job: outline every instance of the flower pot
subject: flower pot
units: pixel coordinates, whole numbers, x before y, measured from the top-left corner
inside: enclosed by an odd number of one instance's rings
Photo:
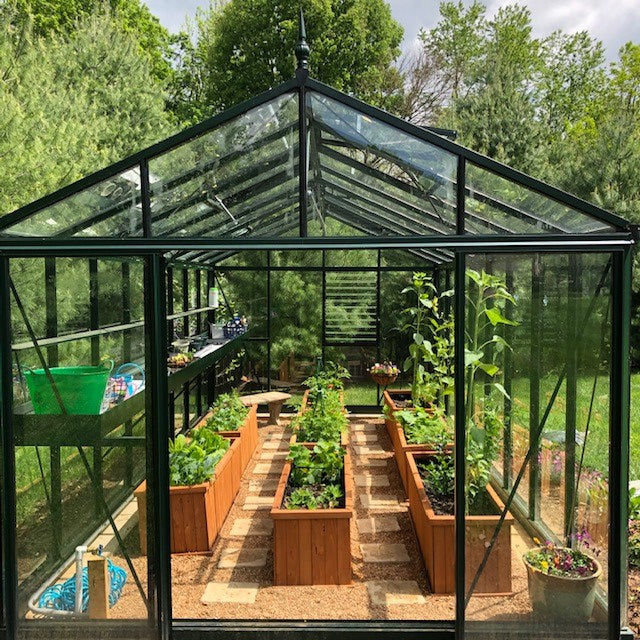
[[[593,612],[597,585],[598,580],[602,573],[601,565],[594,559],[597,569],[595,573],[589,576],[581,577],[566,577],[547,574],[532,566],[523,558],[527,571],[529,597],[535,615],[549,619],[580,621],[585,622],[589,620]]]
[[[169,486],[170,508],[170,553],[206,553],[210,552],[222,527],[240,487],[242,474],[241,461],[241,442],[239,438],[232,438],[230,446],[216,466],[214,475],[208,482],[191,486]],[[147,551],[147,497],[145,480],[134,492],[137,501],[141,552],[144,556]]]
[[[271,514],[274,524],[274,585],[344,585],[352,583],[350,525],[353,514],[353,481],[350,457],[346,452],[342,479],[345,502],[344,508],[322,509],[290,509],[282,508],[285,491],[291,471],[291,462],[286,462],[279,481]]]
[[[406,452],[408,474],[407,487],[410,514],[433,594],[455,594],[455,515],[436,515],[424,487],[416,462],[427,461],[430,454]],[[507,514],[485,567],[474,590],[474,594],[505,595],[512,593],[511,550],[511,529],[514,516]],[[492,504],[494,513],[483,515],[470,515],[465,518],[465,562],[466,589],[468,589],[484,556],[486,545],[493,535],[500,518],[504,505],[491,486],[487,485],[486,490]]]
[[[372,373],[371,373],[371,376],[375,383],[380,386],[385,388],[394,383],[398,377],[397,374]]]

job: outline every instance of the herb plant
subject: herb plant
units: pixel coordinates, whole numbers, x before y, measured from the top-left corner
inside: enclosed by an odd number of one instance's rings
[[[169,455],[170,485],[175,486],[191,486],[207,482],[213,475],[216,466],[229,446],[229,441],[214,433],[208,432],[204,434],[199,434],[199,437],[189,440],[183,435],[178,435],[174,442],[169,441]]]
[[[208,430],[216,432],[221,431],[230,431],[237,430],[243,423],[249,410],[242,402],[238,393],[235,391],[229,394],[224,394],[218,397],[211,408],[212,414],[208,419],[204,426]]]
[[[344,465],[345,450],[335,441],[328,441],[320,440],[312,450],[302,445],[292,445],[288,458],[292,464],[289,485],[292,489],[291,493],[285,500],[285,507],[290,509],[305,508],[309,509],[322,508],[334,508],[338,506],[343,494],[341,487],[341,476]]]
[[[394,412],[394,417],[403,429],[408,444],[432,444],[444,438],[450,441],[453,437],[453,432],[449,417],[445,415],[443,410],[436,406],[431,413],[423,408],[419,407],[413,410],[403,410]]]

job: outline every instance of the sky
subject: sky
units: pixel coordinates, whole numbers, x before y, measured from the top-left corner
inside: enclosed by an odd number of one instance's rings
[[[607,57],[611,60],[615,59],[620,46],[630,40],[640,43],[640,0],[529,0],[524,2],[520,4],[525,4],[531,9],[534,35],[544,37],[557,28],[567,32],[586,30],[593,36],[603,41],[606,48]],[[415,42],[419,27],[429,28],[437,24],[439,0],[388,0],[394,16],[405,28],[404,52],[410,51]],[[197,6],[208,6],[208,0],[145,0],[150,9],[169,30],[177,31],[183,23],[186,15],[193,15]],[[490,16],[501,6],[512,3],[513,0],[485,0]],[[464,0],[466,5],[472,0]]]

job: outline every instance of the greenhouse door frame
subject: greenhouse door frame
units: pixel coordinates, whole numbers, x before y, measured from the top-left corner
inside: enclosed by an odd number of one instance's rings
[[[156,569],[150,594],[156,616],[150,627],[90,623],[86,637],[156,637],[161,640],[265,638],[308,638],[334,640],[378,637],[390,640],[405,638],[462,639],[477,632],[479,638],[489,630],[483,623],[465,625],[465,533],[463,512],[456,508],[456,620],[447,622],[357,621],[205,621],[171,620],[171,560],[169,550],[169,482],[166,443],[169,436],[166,348],[165,252],[197,249],[248,251],[262,250],[446,248],[455,254],[455,283],[454,306],[457,319],[463,317],[466,256],[470,254],[603,253],[612,254],[612,353],[610,383],[610,461],[608,615],[608,638],[632,637],[621,625],[621,611],[626,592],[626,490],[628,480],[629,394],[629,345],[632,236],[626,233],[605,235],[475,236],[463,235],[461,223],[464,210],[464,201],[459,206],[459,235],[391,238],[295,238],[232,240],[203,238],[172,241],[158,238],[111,240],[104,239],[4,240],[0,242],[0,336],[2,447],[2,553],[3,563],[4,637],[13,640],[17,637],[17,581],[15,515],[15,459],[13,431],[9,277],[9,260],[13,257],[144,257],[149,279],[144,300],[151,361],[151,415],[155,428],[146,433],[153,463],[148,475],[157,488],[153,498],[155,522],[151,559]],[[464,456],[465,428],[463,412],[457,412],[455,423],[456,459],[456,505],[464,491]],[[464,324],[458,320],[455,330],[455,374],[458,403],[464,387]],[[42,624],[33,621],[34,633],[46,629],[48,638],[65,638],[65,623]],[[512,628],[502,622],[499,629],[510,636],[532,637],[530,628],[519,627],[517,621]]]

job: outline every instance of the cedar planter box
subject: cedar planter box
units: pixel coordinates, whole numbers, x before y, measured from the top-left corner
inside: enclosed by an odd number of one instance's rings
[[[259,440],[257,417],[257,405],[252,405],[249,409],[249,411],[242,426],[238,430],[228,431],[220,431],[219,434],[226,438],[240,438],[241,462],[242,471],[243,473],[249,463],[258,444]],[[210,411],[194,428],[199,428],[205,425],[211,415]]]
[[[209,482],[191,486],[173,486],[169,487],[170,507],[170,539],[171,553],[206,553],[210,552],[222,527],[240,487],[242,475],[241,456],[241,438],[231,438],[231,445],[216,466],[214,475]],[[137,499],[141,553],[146,556],[147,515],[146,482],[144,482],[133,492]]]
[[[428,461],[429,454],[407,452],[409,510],[433,594],[455,594],[455,519],[453,515],[435,515],[415,462]],[[473,594],[500,595],[510,595],[512,591],[511,576],[511,531],[514,516],[507,514],[495,544]],[[468,589],[483,558],[486,548],[485,544],[491,540],[504,505],[490,485],[485,487],[495,508],[495,515],[467,516],[465,520],[466,538],[465,559],[466,590]]]
[[[345,496],[345,508],[308,510],[304,509],[288,509],[282,508],[285,491],[291,470],[291,462],[286,462],[280,478],[271,513],[274,524],[274,582],[275,586],[286,585],[346,585],[352,583],[350,529],[350,525],[353,514],[353,481],[350,457],[348,451],[344,457],[343,488]]]
[[[393,446],[394,455],[405,492],[408,496],[408,480],[409,474],[406,455],[407,452],[418,453],[433,453],[434,451],[432,446],[428,444],[408,444],[405,435],[404,430],[397,420],[387,415],[385,417],[385,425]],[[403,396],[410,396],[410,390],[388,390],[384,392],[384,403],[392,413],[401,409],[394,401],[394,397]]]

